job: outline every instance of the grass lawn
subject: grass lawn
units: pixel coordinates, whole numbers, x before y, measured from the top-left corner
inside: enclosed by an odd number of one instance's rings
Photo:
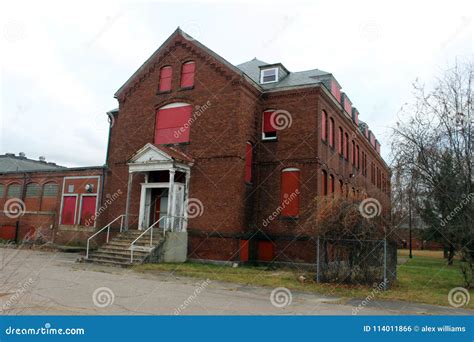
[[[145,264],[133,267],[136,271],[150,273],[172,272],[177,275],[243,284],[273,287],[285,287],[296,290],[336,296],[344,298],[365,298],[371,293],[372,288],[368,286],[354,286],[335,284],[318,284],[312,281],[314,274],[310,272],[306,272],[289,269],[280,269],[272,270],[265,267],[240,266],[236,268],[206,264],[190,263],[180,264]],[[413,259],[408,259],[408,253],[400,250],[397,279],[397,283],[393,285],[391,289],[377,294],[375,299],[399,300],[448,306],[448,293],[453,287],[462,286],[463,282],[459,267],[459,261],[455,260],[454,266],[447,266],[442,257],[442,253],[414,253]],[[474,309],[474,295],[471,291],[472,299],[466,308]],[[304,282],[298,281],[301,274],[307,278]]]

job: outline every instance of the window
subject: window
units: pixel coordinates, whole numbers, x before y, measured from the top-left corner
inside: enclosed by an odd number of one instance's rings
[[[360,153],[359,146],[357,143],[356,148],[356,168],[359,169],[360,169]]]
[[[344,134],[344,157],[347,161],[349,157],[349,151],[348,136],[347,132],[345,133]]]
[[[261,70],[260,77],[260,83],[264,84],[265,83],[270,83],[277,82],[278,80],[278,68],[269,68],[271,69],[267,69]]]
[[[253,151],[253,147],[251,142],[247,142],[246,144],[245,161],[245,182],[247,183],[251,183],[252,181],[252,163]]]
[[[172,74],[172,67],[170,66],[166,66],[162,68],[161,67],[160,74],[159,87],[159,91],[162,92],[171,90]]]
[[[298,217],[299,213],[300,181],[300,170],[295,168],[288,168],[281,171],[281,208],[282,206],[281,215],[284,217]]]
[[[343,153],[343,130],[340,126],[339,128],[339,132],[338,147],[338,152],[342,157]]]
[[[335,127],[334,123],[334,119],[331,117],[329,121],[329,145],[330,147],[334,147],[334,139],[335,133],[334,131]]]
[[[322,170],[322,193],[325,197],[326,196],[328,192],[327,185],[327,172],[324,170]]]
[[[277,137],[277,133],[276,126],[273,124],[272,119],[272,115],[274,111],[275,110],[268,110],[263,113],[262,135],[262,140],[275,140]]]
[[[330,194],[334,194],[335,189],[334,186],[335,186],[334,181],[334,176],[331,174],[329,178],[329,192]]]
[[[21,188],[20,184],[12,184],[8,186],[7,197],[9,198],[20,198]]]
[[[54,183],[48,183],[44,185],[43,190],[43,197],[57,197],[58,189],[58,185]]]
[[[344,184],[342,180],[339,180],[339,192],[342,196],[344,192]]]
[[[185,103],[173,103],[163,107],[157,111],[155,127],[155,144],[171,144],[189,142],[190,138],[190,122],[192,111],[192,106]]]
[[[194,85],[195,69],[195,63],[194,61],[190,61],[188,62],[187,62],[182,65],[181,80],[181,87],[184,88],[193,87]]]
[[[38,197],[40,196],[40,188],[39,184],[35,183],[29,183],[26,188],[26,193],[25,197],[27,198]]]
[[[352,165],[356,166],[355,165],[355,144],[354,140],[352,140],[351,147],[351,161]]]
[[[321,118],[321,138],[323,141],[327,141],[327,115],[325,111],[322,111]]]
[[[5,194],[5,186],[2,184],[0,184],[0,198],[3,198]]]

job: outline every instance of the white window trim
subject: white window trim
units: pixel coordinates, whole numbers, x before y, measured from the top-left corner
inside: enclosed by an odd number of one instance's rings
[[[273,83],[278,82],[279,76],[279,68],[277,67],[273,67],[275,68],[271,68],[261,69],[260,72],[260,83],[262,84]],[[263,79],[264,71],[268,71],[266,70],[275,70],[275,76],[276,76],[274,81],[270,81],[264,82]]]

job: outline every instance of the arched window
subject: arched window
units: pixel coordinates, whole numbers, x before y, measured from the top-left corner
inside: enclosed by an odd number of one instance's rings
[[[181,87],[184,88],[193,87],[194,85],[195,69],[195,62],[193,61],[188,61],[182,65],[181,78]]]
[[[20,198],[21,192],[21,188],[20,184],[14,183],[15,184],[11,184],[8,186],[7,195],[8,198]]]
[[[160,70],[159,91],[162,92],[171,90],[172,80],[172,67],[170,66],[165,66],[160,69]]]
[[[47,198],[55,197],[53,198],[57,197],[58,191],[58,185],[55,183],[45,183],[43,187],[43,197],[49,197]]]
[[[36,198],[40,197],[40,188],[39,184],[35,183],[28,183],[26,187],[26,192],[25,197],[28,198]]]
[[[299,213],[300,185],[300,170],[295,168],[287,168],[282,170],[281,177],[281,215],[284,217],[298,217]]]
[[[327,115],[325,111],[322,111],[321,116],[321,138],[323,141],[327,141]]]
[[[331,174],[329,178],[329,193],[333,195],[335,191],[334,176]]]
[[[342,157],[343,155],[343,130],[340,126],[339,128],[339,132],[338,147],[338,152]]]
[[[159,109],[156,114],[155,133],[155,138],[154,140],[155,144],[171,144],[189,142],[192,108],[191,104],[183,103],[171,103]]]
[[[321,191],[322,189],[322,195],[326,196],[328,193],[328,181],[327,172],[324,170],[322,170],[322,186]]]
[[[335,131],[334,119],[331,117],[329,121],[329,145],[330,147],[334,147]]]
[[[245,182],[247,183],[251,183],[252,181],[252,165],[253,151],[253,147],[252,143],[248,141],[246,144],[245,159]]]
[[[5,186],[2,184],[0,184],[0,199],[4,197],[5,193]]]
[[[342,180],[339,180],[339,192],[342,196],[344,192],[344,184]]]
[[[355,142],[356,141],[352,140],[351,145],[351,162],[354,167],[356,164],[356,156],[355,158],[356,153]]]
[[[349,157],[349,152],[348,133],[344,133],[344,157],[347,161]]]

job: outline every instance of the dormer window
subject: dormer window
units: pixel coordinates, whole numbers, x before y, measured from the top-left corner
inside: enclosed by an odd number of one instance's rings
[[[261,84],[277,82],[278,80],[278,69],[276,66],[275,68],[263,69],[260,74],[260,82]]]

